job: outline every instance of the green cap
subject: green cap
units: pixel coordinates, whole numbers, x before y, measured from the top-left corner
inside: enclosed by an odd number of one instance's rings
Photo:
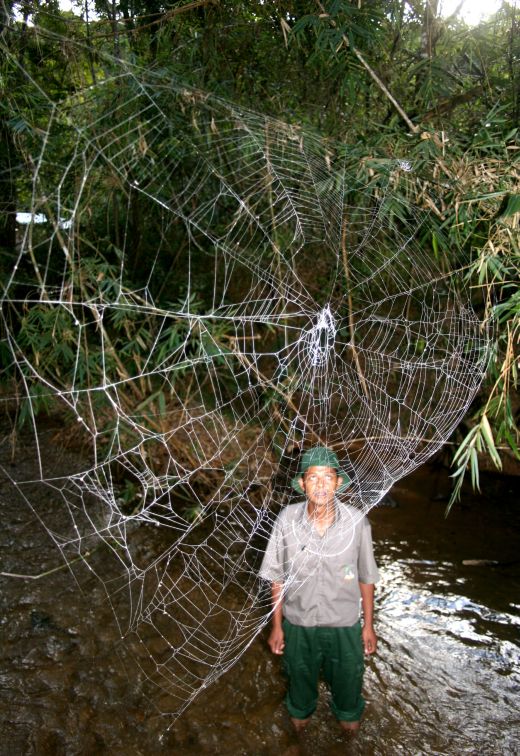
[[[342,477],[343,481],[341,485],[337,490],[339,492],[345,490],[350,484],[351,480],[344,470],[341,469],[338,458],[335,452],[323,446],[317,446],[308,450],[301,456],[300,461],[299,474],[291,480],[292,488],[302,494],[302,489],[299,483],[300,479],[309,467],[319,466],[328,467],[336,470],[339,477]]]

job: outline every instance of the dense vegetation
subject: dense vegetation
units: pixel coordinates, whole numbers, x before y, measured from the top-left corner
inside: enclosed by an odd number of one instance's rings
[[[67,12],[54,0],[7,0],[0,9],[0,43],[4,54],[0,74],[0,277],[8,279],[17,246],[16,212],[31,207],[32,146],[43,138],[53,103],[62,103],[62,112],[90,86],[106,79],[122,64],[165,78],[169,77],[286,121],[303,124],[333,141],[345,143],[361,184],[375,180],[370,158],[405,158],[413,164],[415,180],[407,184],[408,200],[428,212],[427,244],[472,287],[473,305],[483,318],[494,322],[492,355],[487,380],[456,440],[456,495],[468,467],[477,486],[482,451],[500,468],[509,457],[520,459],[519,447],[516,350],[520,331],[519,167],[520,67],[520,11],[514,2],[505,2],[492,18],[471,29],[457,17],[441,18],[439,0],[199,0],[164,3],[157,0],[84,0]],[[116,181],[101,175],[84,213],[89,215],[88,245],[95,251],[74,274],[85,299],[115,281],[123,231],[123,200]],[[157,219],[144,214],[136,197],[130,197],[133,246],[127,270],[133,289],[140,287],[140,261],[153,252],[158,254],[156,301],[170,307],[184,295],[168,277],[177,238],[174,226],[159,233]],[[132,320],[131,309],[106,327],[106,357],[120,377],[132,375],[153,348],[166,353],[186,337],[175,323],[159,336],[150,323]],[[5,316],[19,321],[20,339],[46,367],[47,375],[64,381],[67,370],[79,370],[70,346],[71,323],[63,315],[59,322],[43,306],[27,315],[18,307]],[[134,387],[127,406],[150,411],[150,422],[158,422],[165,399],[160,387],[150,384]],[[66,119],[47,146],[49,161],[43,178],[51,184],[62,179],[63,169],[54,175],[52,156],[59,167],[68,147],[69,133]],[[132,107],[132,92],[110,87],[91,106],[100,115],[114,109],[114,97]],[[99,379],[100,359],[86,344],[81,370],[92,383]],[[194,272],[202,310],[211,285],[202,266]],[[111,196],[109,219],[98,198]],[[202,335],[193,333],[191,347],[195,354]],[[225,343],[226,333],[212,334],[213,343]],[[26,420],[28,409],[21,403],[18,421]],[[45,409],[43,399],[40,407],[33,387],[33,409]],[[13,381],[12,373],[4,374],[4,382]],[[94,411],[103,414],[102,399]]]

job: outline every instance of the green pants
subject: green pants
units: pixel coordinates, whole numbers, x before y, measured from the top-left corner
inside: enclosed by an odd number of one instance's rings
[[[350,722],[358,721],[363,711],[365,703],[361,695],[364,667],[363,648],[360,622],[351,627],[306,627],[294,625],[284,619],[283,624],[285,644],[283,660],[285,671],[288,677],[288,688],[285,702],[290,716],[299,719],[306,719],[314,712],[318,698],[318,682],[321,671],[332,692],[331,709],[338,720]]]

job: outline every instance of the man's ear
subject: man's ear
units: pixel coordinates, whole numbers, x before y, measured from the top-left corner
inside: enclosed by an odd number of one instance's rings
[[[336,490],[343,484],[343,477],[339,476],[337,477]]]
[[[304,491],[305,493],[305,486],[303,477],[299,477],[301,478],[298,478],[297,482],[303,493]]]

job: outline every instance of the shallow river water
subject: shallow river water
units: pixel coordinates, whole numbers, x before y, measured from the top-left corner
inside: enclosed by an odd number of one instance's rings
[[[382,579],[376,590],[378,653],[366,663],[365,694],[368,703],[360,734],[350,741],[339,732],[327,706],[327,693],[323,688],[317,713],[299,742],[292,732],[283,705],[284,685],[279,661],[267,650],[265,632],[258,637],[234,667],[204,691],[173,725],[155,707],[154,696],[129,650],[118,643],[118,632],[100,582],[86,575],[79,586],[69,571],[63,569],[39,580],[0,577],[2,666],[0,680],[1,754],[75,755],[192,754],[205,753],[256,756],[275,754],[439,754],[520,754],[520,504],[513,492],[514,481],[487,478],[482,497],[467,495],[446,520],[440,494],[448,489],[446,473],[425,469],[398,484],[391,493],[396,506],[376,508],[370,516]],[[37,574],[60,564],[56,549],[10,480],[28,476],[31,457],[30,443],[10,458],[5,443],[2,448],[1,501],[3,526],[0,537],[3,573]],[[57,472],[75,464],[72,453],[53,451]],[[37,488],[25,490],[28,496],[41,496]]]

